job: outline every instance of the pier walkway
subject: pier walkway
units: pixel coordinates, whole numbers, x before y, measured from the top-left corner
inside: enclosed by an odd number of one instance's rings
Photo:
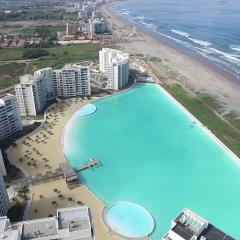
[[[92,167],[100,165],[100,161],[96,160],[98,159],[93,158],[83,165],[77,168],[73,168],[66,162],[60,164],[59,168],[56,169],[52,171],[48,171],[43,175],[40,173],[35,176],[18,179],[12,182],[11,185],[19,185],[23,187],[30,184],[36,185],[45,182],[53,181],[60,178],[65,178],[68,185],[71,188],[75,187],[79,185],[79,179],[77,175],[79,172]]]

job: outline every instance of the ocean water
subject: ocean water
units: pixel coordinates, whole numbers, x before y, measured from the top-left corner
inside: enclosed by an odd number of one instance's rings
[[[140,205],[147,209],[154,217],[156,221],[156,228],[151,239],[159,239],[168,231],[172,219],[184,208],[190,208],[214,224],[234,237],[240,240],[240,164],[211,138],[198,123],[194,123],[192,118],[184,111],[162,90],[157,86],[149,84],[139,84],[123,93],[94,102],[98,110],[94,113],[84,117],[73,116],[65,128],[64,141],[64,153],[66,158],[73,167],[77,167],[94,157],[102,162],[103,166],[90,170],[83,171],[80,175],[81,180],[108,206],[120,201],[129,201]]]
[[[240,0],[150,0],[128,0],[111,4],[110,8],[114,13],[127,20],[134,25],[138,26],[152,33],[157,37],[185,48],[212,61],[226,71],[230,73],[240,80]]]

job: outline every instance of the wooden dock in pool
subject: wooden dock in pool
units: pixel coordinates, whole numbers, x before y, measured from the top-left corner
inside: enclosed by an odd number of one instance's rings
[[[90,161],[83,165],[73,170],[77,173],[85,169],[90,168],[96,166],[98,166],[100,163],[100,161],[96,160],[98,159],[93,158],[91,159],[90,160]]]

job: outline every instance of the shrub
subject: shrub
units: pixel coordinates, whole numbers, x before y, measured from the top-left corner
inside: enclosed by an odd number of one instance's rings
[[[30,59],[38,58],[40,57],[49,55],[49,52],[48,51],[44,49],[40,49],[36,48],[37,49],[26,49],[23,54],[22,58],[27,59],[25,58]]]

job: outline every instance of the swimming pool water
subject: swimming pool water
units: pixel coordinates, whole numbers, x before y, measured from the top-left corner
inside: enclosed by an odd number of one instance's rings
[[[79,117],[87,116],[93,113],[97,110],[96,106],[93,104],[86,104],[86,105],[79,109],[79,110],[75,112],[74,116]]]
[[[156,221],[156,228],[152,235],[152,239],[159,239],[169,230],[171,221],[183,208],[188,208],[194,211],[234,237],[240,240],[240,227],[239,223],[240,209],[240,164],[221,147],[185,112],[163,91],[159,87],[149,84],[139,84],[126,92],[94,102],[98,110],[93,114],[83,117],[74,117],[66,127],[64,139],[64,152],[67,159],[73,167],[77,167],[91,158],[95,157],[102,162],[104,166],[91,170],[85,170],[80,175],[82,181],[108,206],[120,201],[125,201],[137,203],[150,211]]]
[[[141,206],[134,203],[126,202],[121,202],[113,205],[106,209],[103,214],[103,217],[108,227],[113,231],[118,234],[128,238],[142,238],[148,236],[153,230],[155,225],[154,220],[150,213],[145,209]]]

